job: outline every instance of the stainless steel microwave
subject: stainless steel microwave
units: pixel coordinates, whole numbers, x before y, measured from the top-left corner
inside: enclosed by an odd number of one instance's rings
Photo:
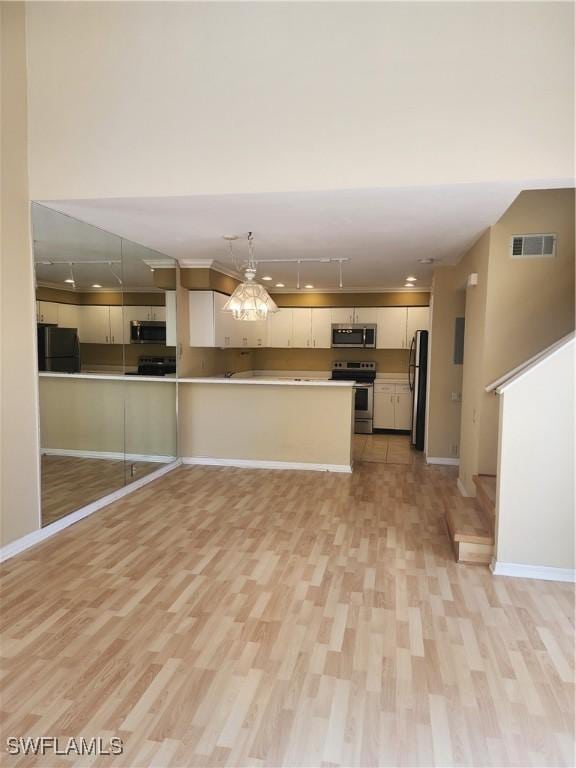
[[[332,348],[360,348],[371,349],[376,348],[376,324],[332,324],[331,341]]]
[[[166,321],[131,321],[130,326],[130,343],[135,344],[155,344],[166,345]]]

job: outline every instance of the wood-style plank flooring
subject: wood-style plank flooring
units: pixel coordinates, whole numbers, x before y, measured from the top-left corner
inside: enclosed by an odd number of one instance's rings
[[[1,566],[1,749],[6,736],[46,735],[123,738],[124,755],[89,759],[2,757],[1,765],[221,766],[573,766],[574,593],[572,585],[492,577],[487,567],[455,564],[444,524],[445,508],[457,495],[454,468],[360,461],[352,475],[183,466]]]
[[[110,460],[52,455],[43,454],[41,458],[41,483],[42,525],[46,525],[121,488],[125,485],[158,469],[160,465],[154,462]]]

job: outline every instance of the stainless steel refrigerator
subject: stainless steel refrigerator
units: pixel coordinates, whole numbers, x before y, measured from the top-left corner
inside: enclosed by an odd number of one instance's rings
[[[424,330],[417,330],[411,342],[409,364],[409,384],[412,395],[411,444],[414,449],[424,450],[426,407],[427,381],[428,331]]]
[[[38,338],[38,371],[63,372],[71,373],[80,372],[80,352],[77,328],[60,328],[55,325],[45,324],[38,324],[37,330]]]

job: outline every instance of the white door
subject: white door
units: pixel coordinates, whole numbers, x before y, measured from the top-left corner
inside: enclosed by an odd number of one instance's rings
[[[410,393],[397,393],[395,396],[395,429],[400,430],[410,430],[411,426],[411,407],[412,405]]]
[[[80,320],[80,310],[79,305],[69,304],[60,304],[58,312],[58,323],[59,327],[70,328],[79,328]]]
[[[355,308],[354,315],[354,322],[361,324],[367,323],[368,324],[376,324],[378,321],[378,309],[374,307],[363,307],[361,308]]]
[[[333,308],[331,311],[332,323],[343,324],[354,323],[354,308]]]
[[[250,336],[251,346],[255,348],[266,346],[267,336],[267,320],[258,320],[249,324],[252,326]]]
[[[231,313],[224,312],[223,308],[229,297],[218,292],[214,292],[213,301],[214,331],[214,338],[215,346],[223,348],[233,346],[231,336],[231,323],[234,321]]]
[[[59,305],[54,302],[39,301],[39,308],[40,322],[54,324],[58,324],[58,311]]]
[[[381,429],[395,429],[395,398],[394,385],[381,385],[375,384],[374,389],[374,402],[373,427]]]
[[[215,339],[215,309],[214,307],[215,295],[213,291],[188,291],[189,311],[189,347],[212,347],[216,346]]]
[[[145,321],[149,319],[150,307],[146,306],[123,306],[124,328],[124,339],[126,344],[130,343],[131,335],[131,321]]]
[[[311,311],[311,327],[312,347],[317,348],[331,348],[331,334],[332,310],[325,308],[313,308]]]
[[[124,336],[125,328],[125,324],[123,318],[123,306],[109,306],[110,320],[110,344],[123,344],[126,337],[127,339],[127,343],[129,343],[129,337]]]
[[[108,306],[97,306],[86,305],[78,307],[80,311],[79,336],[81,343],[92,343],[105,344],[110,343],[110,315]]]
[[[278,312],[268,315],[268,341],[267,346],[274,348],[284,348],[292,346],[293,312],[291,308],[281,308]]]
[[[430,307],[407,307],[407,342],[409,347],[416,330],[429,330],[429,323]]]
[[[296,308],[292,310],[293,321],[292,346],[298,348],[309,348],[312,346],[311,333],[311,309],[307,308]]]
[[[407,309],[404,307],[385,307],[377,309],[377,327],[376,346],[380,349],[401,349],[406,347]]]

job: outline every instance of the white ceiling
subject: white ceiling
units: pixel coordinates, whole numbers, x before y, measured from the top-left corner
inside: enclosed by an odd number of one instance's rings
[[[377,189],[259,194],[209,195],[183,197],[45,201],[45,205],[189,264],[213,259],[232,268],[224,235],[244,235],[253,230],[256,259],[347,258],[351,261],[343,266],[345,289],[397,289],[403,287],[406,275],[413,274],[418,278],[417,287],[429,288],[433,269],[418,262],[422,258],[431,258],[444,264],[455,263],[489,225],[495,223],[525,185],[521,183],[495,183]],[[338,288],[337,265],[302,264],[302,284],[311,283],[318,289]],[[288,289],[296,286],[296,266],[289,264],[261,264],[257,276],[269,275]],[[242,239],[234,244],[235,253],[242,258],[247,255],[247,243]],[[530,187],[565,185],[557,182],[529,183]]]

